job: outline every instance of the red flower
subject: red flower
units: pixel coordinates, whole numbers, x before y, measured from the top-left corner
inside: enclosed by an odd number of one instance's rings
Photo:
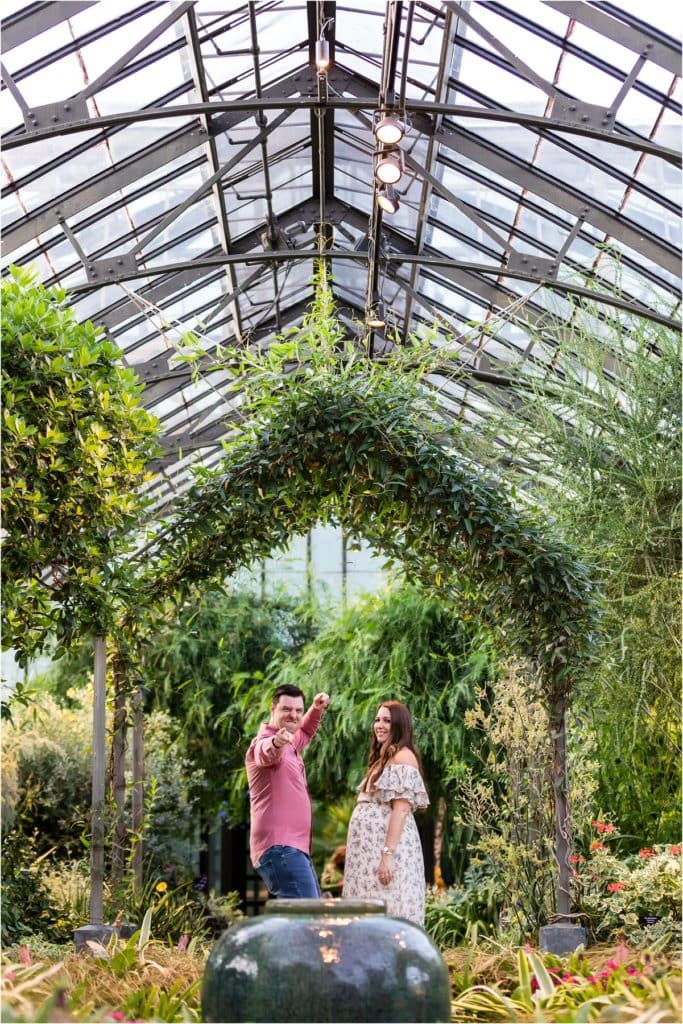
[[[680,856],[682,851],[681,845],[675,845],[670,847],[668,852],[672,856]]]
[[[626,882],[613,882],[607,884],[607,890],[614,893],[619,892],[626,888]]]
[[[647,859],[653,857],[657,855],[655,850],[651,848],[644,848],[639,851],[638,856],[643,859]]]
[[[570,862],[575,864],[579,863],[583,863],[585,860],[584,856],[578,855],[579,856],[574,855],[569,858]]]
[[[593,851],[605,850],[608,848],[597,840],[590,843],[590,850]]]
[[[613,823],[597,821],[597,820],[591,823],[594,828],[595,828],[599,834],[610,834],[616,831],[616,828]]]

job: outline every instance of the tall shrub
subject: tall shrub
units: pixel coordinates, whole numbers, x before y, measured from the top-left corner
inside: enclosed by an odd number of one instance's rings
[[[519,364],[512,407],[500,407],[489,423],[486,439],[481,431],[471,437],[472,454],[483,460],[493,458],[501,435],[517,455],[505,474],[525,495],[547,509],[573,545],[593,564],[605,598],[601,626],[602,646],[596,666],[576,700],[577,719],[594,738],[600,751],[598,805],[620,823],[624,845],[675,841],[680,837],[681,673],[680,625],[681,387],[680,338],[661,325],[623,314],[618,320],[601,320],[588,302],[562,323],[549,317],[546,328],[536,326],[536,359]],[[563,372],[541,377],[538,366],[546,361]]]
[[[79,628],[99,627],[106,618],[115,578],[114,558],[125,546],[124,534],[135,524],[142,501],[136,488],[144,480],[146,460],[152,452],[157,423],[140,405],[140,388],[133,372],[122,364],[120,352],[90,323],[79,324],[63,290],[36,285],[31,271],[14,267],[2,282],[2,390],[3,394],[2,499],[4,537],[2,564],[3,603],[2,610],[3,644],[15,649],[20,664],[40,650],[54,633],[60,641],[68,641]]]
[[[465,715],[466,726],[473,731],[472,746],[477,747],[476,735],[481,737],[478,770],[469,769],[461,782],[459,793],[462,806],[457,818],[473,827],[475,834],[472,846],[474,861],[492,873],[502,896],[501,926],[510,928],[518,939],[528,933],[534,934],[557,910],[555,884],[556,867],[553,834],[554,811],[552,796],[552,743],[542,686],[530,663],[510,661],[503,672]],[[579,832],[585,830],[595,792],[593,774],[596,765],[572,744],[570,751],[570,805],[574,828]]]

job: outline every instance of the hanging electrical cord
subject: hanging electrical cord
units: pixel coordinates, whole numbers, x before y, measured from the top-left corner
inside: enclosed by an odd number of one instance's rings
[[[383,209],[377,201],[378,185],[376,179],[373,183],[373,199],[368,230],[368,274],[366,296],[366,326],[369,332],[368,343],[368,355],[370,359],[374,358],[375,351],[374,332],[384,318],[378,315],[378,306],[382,299],[379,290],[379,254]],[[385,30],[382,73],[378,107],[382,110],[395,103],[395,90],[394,85],[396,77],[402,8],[401,0],[388,4]],[[373,163],[377,163],[377,154]],[[380,153],[384,154],[383,148]]]
[[[327,107],[328,93],[327,71],[330,63],[330,46],[325,34],[329,27],[334,21],[334,17],[325,17],[323,3],[319,3],[317,8],[318,24],[318,33],[315,51],[315,58],[317,73],[318,106],[315,112],[318,123],[318,163],[319,213],[317,234],[318,254],[322,258],[328,246],[326,212],[326,180],[325,163],[326,159],[325,140],[325,124],[328,113]],[[321,283],[322,288],[327,286],[327,274],[324,274]]]

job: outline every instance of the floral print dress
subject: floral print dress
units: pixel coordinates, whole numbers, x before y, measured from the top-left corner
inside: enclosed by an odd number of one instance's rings
[[[412,813],[406,818],[400,839],[392,858],[393,874],[392,881],[387,885],[381,885],[377,874],[382,849],[385,844],[393,799],[409,800],[412,811],[427,807],[429,802],[420,772],[411,765],[387,765],[373,788],[366,792],[359,789],[358,800],[350,821],[347,840],[346,858],[342,898],[378,898],[386,902],[388,915],[403,917],[423,927],[425,902],[425,879],[423,855],[417,827]]]

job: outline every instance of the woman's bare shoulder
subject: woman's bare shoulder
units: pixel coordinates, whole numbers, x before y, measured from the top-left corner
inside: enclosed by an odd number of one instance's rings
[[[390,765],[409,765],[415,768],[418,768],[417,758],[413,752],[407,748],[401,748],[387,763]]]

